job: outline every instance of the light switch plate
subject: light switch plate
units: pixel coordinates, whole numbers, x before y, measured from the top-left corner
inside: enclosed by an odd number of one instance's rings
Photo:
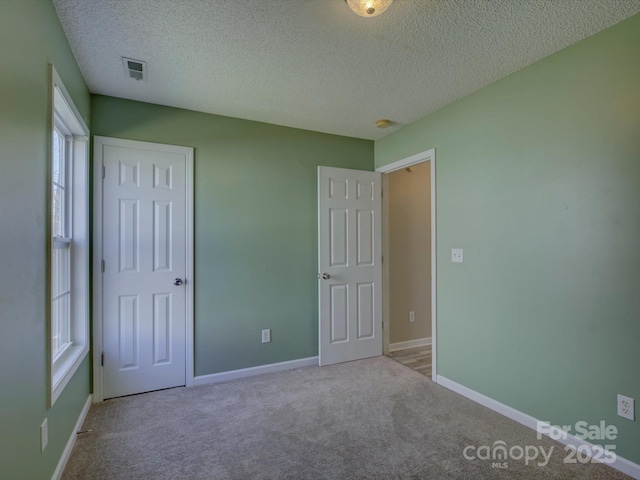
[[[456,248],[451,250],[451,261],[454,263],[463,263],[463,249]]]

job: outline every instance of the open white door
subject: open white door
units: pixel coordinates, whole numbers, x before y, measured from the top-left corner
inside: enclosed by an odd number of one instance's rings
[[[318,167],[319,239],[319,365],[325,365],[382,355],[382,278],[381,177],[381,173],[326,167]]]

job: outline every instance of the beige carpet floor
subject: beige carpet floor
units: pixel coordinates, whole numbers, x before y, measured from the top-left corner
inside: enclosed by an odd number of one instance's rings
[[[333,479],[622,479],[627,477],[602,464],[563,464],[565,453],[563,446],[548,439],[537,440],[535,432],[441,387],[420,374],[385,356],[322,368],[311,367],[201,387],[173,389],[107,401],[91,408],[80,435],[63,476],[64,480],[207,479]],[[464,459],[463,452],[466,446],[492,445],[501,440],[509,447],[529,445],[555,449],[547,466],[526,465],[524,460],[509,460],[506,468],[492,468],[491,461]]]

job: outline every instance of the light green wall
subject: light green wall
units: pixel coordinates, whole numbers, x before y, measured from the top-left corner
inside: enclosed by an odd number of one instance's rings
[[[295,129],[102,96],[92,96],[92,116],[93,134],[195,147],[195,355],[196,375],[203,375],[317,355],[317,165],[323,165],[368,170],[373,170],[373,142]],[[261,344],[261,329],[272,328],[272,343]]]
[[[89,393],[89,360],[84,362],[52,409],[47,409],[46,348],[46,204],[49,94],[48,89],[48,64],[53,63],[87,123],[89,119],[90,97],[61,28],[50,0],[0,1],[0,304],[0,427],[0,478],[37,480],[50,479]],[[44,453],[40,453],[40,425],[46,416],[49,424],[49,444]]]
[[[374,144],[377,167],[430,148],[437,149],[437,252],[438,366],[439,374],[535,417],[562,425],[584,420],[595,424],[601,420],[619,427],[618,454],[640,464],[640,424],[616,417],[616,393],[622,393],[640,401],[640,187],[640,14],[518,72],[387,136]],[[450,249],[464,247],[464,264],[451,264]]]

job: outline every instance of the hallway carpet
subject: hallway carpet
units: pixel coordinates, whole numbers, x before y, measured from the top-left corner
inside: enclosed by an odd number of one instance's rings
[[[234,479],[329,479],[333,480],[368,479],[622,479],[627,477],[602,464],[564,464],[565,451],[563,446],[548,439],[537,440],[535,432],[441,387],[420,374],[386,357],[379,357],[321,368],[312,367],[194,388],[178,388],[111,400],[92,407],[78,439],[64,474],[63,479],[155,480]],[[508,446],[536,446],[554,450],[548,465],[538,467],[537,461],[510,460],[501,468],[493,468],[490,460],[468,460],[462,455],[466,446],[490,446],[501,440]]]

